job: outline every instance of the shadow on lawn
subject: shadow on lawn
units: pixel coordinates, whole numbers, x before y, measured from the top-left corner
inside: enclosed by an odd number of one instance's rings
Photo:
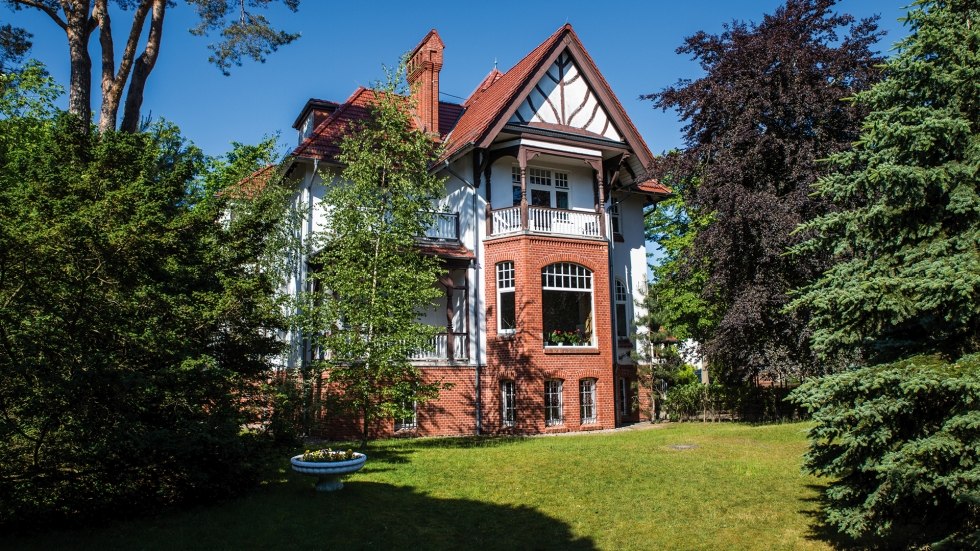
[[[817,497],[803,498],[804,502],[817,504],[817,508],[800,511],[810,519],[809,530],[805,537],[811,540],[824,542],[838,550],[886,550],[911,548],[916,534],[922,534],[915,529],[888,539],[884,539],[870,535],[860,538],[855,538],[838,530],[827,523],[824,517],[824,510],[827,505],[827,501],[825,495],[826,485],[818,484],[808,484],[807,489],[817,492]]]
[[[596,547],[590,539],[576,538],[567,525],[528,507],[498,505],[463,499],[445,499],[429,496],[413,488],[353,480],[346,482],[342,491],[316,496],[308,484],[295,496],[298,507],[292,509],[289,525],[304,534],[320,533],[320,537],[310,540],[331,548],[432,549],[548,549],[590,550]],[[296,538],[295,534],[284,534],[284,540]]]

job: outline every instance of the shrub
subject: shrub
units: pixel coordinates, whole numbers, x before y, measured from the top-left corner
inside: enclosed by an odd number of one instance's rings
[[[811,447],[805,458],[805,470],[832,479],[826,491],[826,521],[851,537],[873,536],[910,538],[911,543],[943,540],[956,546],[980,543],[980,384],[980,355],[969,355],[951,364],[936,356],[921,356],[889,364],[879,365],[808,381],[791,394],[791,400],[812,412],[815,425],[810,431]]]

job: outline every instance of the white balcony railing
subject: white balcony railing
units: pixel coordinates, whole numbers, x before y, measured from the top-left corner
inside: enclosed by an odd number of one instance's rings
[[[430,350],[422,351],[415,353],[410,358],[414,360],[444,360],[449,359],[449,348],[450,336],[452,339],[454,360],[465,360],[468,356],[468,335],[465,333],[441,333],[434,336],[431,342]]]
[[[603,238],[600,215],[594,212],[568,210],[529,206],[527,228],[530,232],[577,237],[596,238]],[[493,236],[522,232],[521,210],[519,206],[493,210],[491,216],[491,226],[489,230]]]
[[[600,237],[599,217],[597,213],[538,207],[528,207],[528,229],[533,232],[556,234],[580,237]]]
[[[458,213],[435,213],[433,223],[425,233],[425,239],[442,240],[459,240],[459,217]]]
[[[492,235],[502,235],[521,231],[521,214],[519,205],[518,206],[492,210]]]

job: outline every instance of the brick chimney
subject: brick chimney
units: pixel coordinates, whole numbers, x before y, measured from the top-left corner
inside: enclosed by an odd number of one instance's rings
[[[439,74],[442,67],[444,44],[434,28],[427,34],[416,48],[410,53],[407,68],[407,78],[410,88],[412,97],[416,105],[416,114],[423,130],[439,136]]]

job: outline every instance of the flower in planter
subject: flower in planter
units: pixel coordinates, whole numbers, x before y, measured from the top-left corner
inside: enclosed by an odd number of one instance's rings
[[[302,461],[307,462],[338,462],[351,460],[355,458],[354,452],[350,449],[343,451],[336,451],[329,448],[317,450],[306,450],[303,454]]]

